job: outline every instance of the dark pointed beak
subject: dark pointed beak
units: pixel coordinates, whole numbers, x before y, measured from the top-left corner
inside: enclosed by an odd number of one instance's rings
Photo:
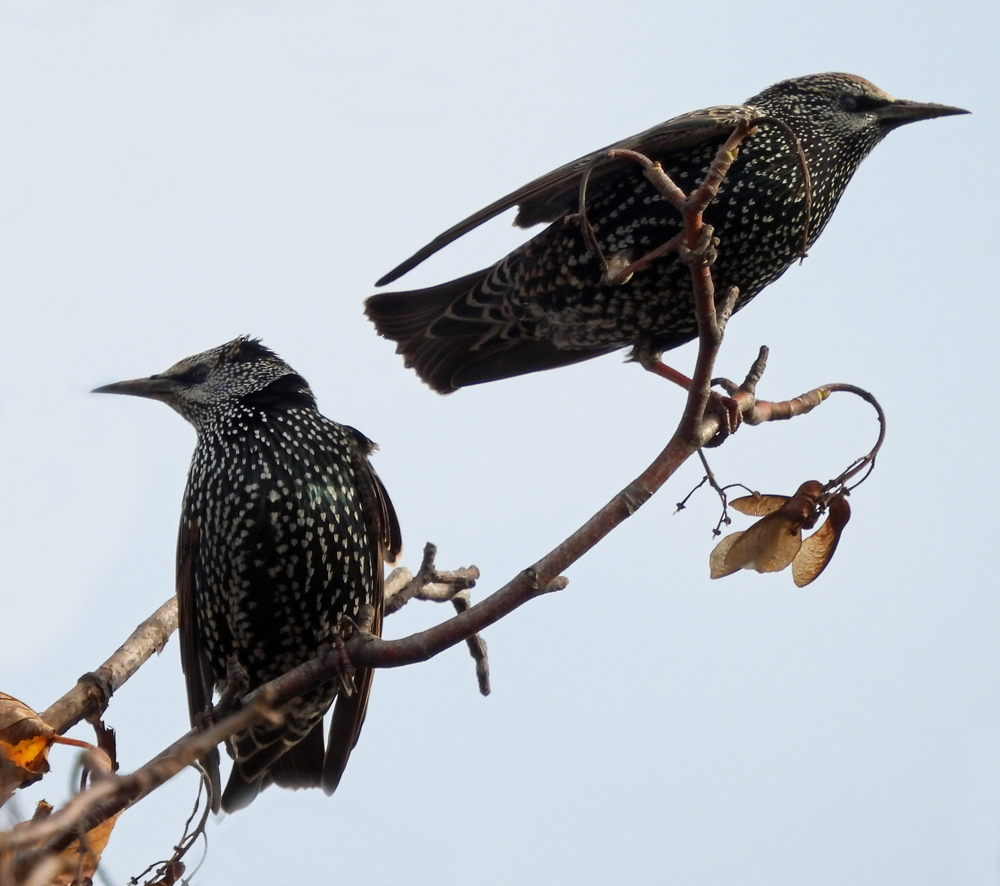
[[[877,113],[884,126],[889,129],[912,122],[946,116],[967,114],[971,112],[960,108],[933,103],[921,103],[898,99],[879,109]]]
[[[122,394],[160,400],[168,400],[182,387],[179,383],[172,379],[154,375],[150,377],[122,381],[95,388],[92,393]]]

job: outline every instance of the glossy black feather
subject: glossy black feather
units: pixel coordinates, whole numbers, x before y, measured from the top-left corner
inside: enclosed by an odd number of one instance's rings
[[[436,287],[408,292],[375,294],[366,300],[366,313],[382,335],[397,342],[397,352],[433,389],[446,394],[460,387],[568,364],[632,345],[662,351],[690,341],[697,333],[689,271],[674,253],[667,254],[617,286],[604,283],[601,267],[582,234],[576,216],[582,174],[589,168],[586,213],[604,255],[627,264],[666,242],[681,230],[680,214],[656,192],[637,166],[623,159],[602,160],[603,148],[537,179],[455,225],[381,279],[379,285],[393,281],[450,242],[512,206],[520,207],[515,223],[524,227],[544,222],[550,226],[488,269]],[[739,286],[738,310],[783,273],[822,232],[859,163],[889,131],[909,121],[964,112],[959,109],[894,99],[867,81],[849,74],[822,74],[782,81],[740,105],[708,108],[678,117],[610,146],[638,151],[657,161],[686,193],[699,185],[718,149],[739,122],[753,122],[757,132],[746,139],[705,219],[721,240],[713,273],[718,294]]]
[[[251,691],[311,658],[341,631],[345,619],[356,621],[363,605],[376,609],[374,632],[382,630],[383,562],[394,560],[401,546],[398,522],[386,491],[367,460],[375,445],[360,433],[323,417],[305,380],[258,341],[241,338],[213,350],[190,357],[161,374],[98,389],[164,400],[193,424],[199,434],[184,498],[179,536],[177,586],[180,611],[181,653],[192,723],[202,719],[215,691],[224,685],[231,658],[247,673]],[[233,736],[229,746],[236,763],[220,802],[226,812],[243,807],[271,782],[290,787],[323,786],[329,793],[337,784],[363,725],[372,673],[358,669],[355,692],[341,698],[334,682],[318,687],[287,705],[281,725],[257,725]],[[219,808],[218,754],[201,761],[212,777],[214,808]],[[325,750],[321,720],[335,698],[335,727]]]

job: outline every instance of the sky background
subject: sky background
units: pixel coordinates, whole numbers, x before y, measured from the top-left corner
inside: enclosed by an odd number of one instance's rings
[[[194,431],[160,403],[88,395],[95,386],[156,371],[244,332],[260,336],[310,381],[325,415],[358,428],[382,445],[374,460],[402,519],[405,564],[416,568],[424,541],[438,543],[440,567],[479,566],[478,600],[548,551],[645,467],[672,434],[683,393],[615,356],[440,397],[422,385],[361,315],[361,303],[381,275],[457,220],[549,169],[677,114],[708,105],[737,103],[782,78],[832,69],[859,73],[899,97],[963,106],[974,115],[917,123],[892,134],[861,168],[819,244],[731,323],[716,372],[741,379],[761,343],[772,349],[760,396],[783,400],[825,382],[852,382],[873,391],[887,410],[889,435],[873,477],[852,496],[853,515],[832,565],[812,587],[796,590],[788,573],[707,578],[718,501],[705,490],[673,512],[702,475],[696,462],[570,571],[567,590],[531,603],[487,632],[495,691],[482,699],[464,646],[421,665],[377,675],[365,730],[337,795],[269,790],[248,809],[209,825],[209,854],[194,883],[507,884],[998,884],[1000,876],[1000,606],[996,577],[997,415],[988,381],[998,375],[996,284],[999,7],[985,3],[598,2],[410,3],[245,2],[0,2],[0,689],[41,710],[102,661],[172,592],[176,525]],[[828,480],[871,447],[878,430],[870,406],[841,394],[804,419],[744,430],[709,457],[720,481],[789,494],[805,479]],[[116,729],[122,769],[136,768],[188,728],[175,640],[113,698],[105,720]],[[104,858],[116,885],[171,852],[193,800],[197,777],[188,771],[122,818]],[[405,289],[449,280],[495,261],[525,238],[503,217],[448,248],[400,282]],[[38,797],[64,798],[73,754],[56,748],[53,775],[19,800],[24,815]],[[402,636],[444,618],[448,610],[419,603],[388,619],[386,636]],[[670,355],[682,371],[694,362],[690,346]]]

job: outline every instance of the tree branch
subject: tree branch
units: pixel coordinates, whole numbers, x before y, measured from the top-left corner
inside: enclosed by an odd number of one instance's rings
[[[171,598],[136,628],[122,646],[95,671],[85,674],[72,689],[40,715],[42,720],[61,734],[88,716],[100,716],[106,708],[111,696],[155,653],[160,652],[177,626],[177,613],[176,598]]]
[[[434,546],[428,545],[416,578],[399,569],[386,582],[386,614],[397,610],[413,598],[453,601],[458,614],[422,632],[396,640],[383,640],[362,630],[355,631],[339,649],[330,649],[252,693],[239,711],[202,732],[191,731],[130,776],[107,776],[72,799],[61,811],[38,823],[24,823],[0,838],[0,851],[30,849],[37,863],[84,831],[130,806],[234,733],[259,720],[277,717],[282,706],[309,689],[340,674],[345,651],[353,667],[398,667],[424,661],[461,642],[467,642],[477,662],[481,691],[489,692],[485,645],[477,634],[534,598],[567,587],[563,572],[644,504],[689,457],[716,437],[726,418],[707,409],[711,393],[712,373],[727,319],[738,293],[732,288],[717,307],[710,268],[713,244],[710,228],[703,224],[702,213],[715,195],[743,139],[753,133],[750,124],[741,124],[718,152],[704,182],[686,198],[657,165],[640,155],[630,156],[683,214],[683,232],[669,244],[690,266],[700,344],[683,414],[672,437],[652,464],[560,544],[479,603],[470,606],[466,590],[479,575],[474,568],[441,574],[434,568]],[[138,628],[114,656],[41,715],[61,733],[86,716],[101,713],[111,695],[164,643],[176,626],[176,604],[172,599]],[[765,348],[742,385],[729,391],[749,424],[788,418],[809,411],[833,391],[850,386],[825,386],[784,404],[756,401],[755,388],[765,366]],[[605,273],[622,277],[664,253],[661,249],[624,268],[611,268],[604,261]],[[586,236],[589,224],[582,210],[580,222]],[[581,188],[581,210],[586,186],[586,176]]]

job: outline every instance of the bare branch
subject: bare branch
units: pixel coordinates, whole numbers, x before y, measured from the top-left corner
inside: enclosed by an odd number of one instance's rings
[[[386,584],[384,608],[385,615],[389,615],[399,610],[410,600],[414,598],[436,602],[446,602],[452,599],[457,592],[474,587],[479,577],[479,570],[474,566],[448,572],[441,572],[437,570],[435,563],[437,548],[433,543],[428,542],[425,546],[421,565],[415,577],[407,570],[394,570]],[[402,581],[407,575],[409,580]]]
[[[177,608],[175,598],[171,598],[147,619],[140,624],[120,648],[95,671],[84,675],[72,689],[41,714],[41,719],[58,732],[63,733],[86,717],[102,715],[111,697],[153,654],[162,650],[170,635],[177,627]]]
[[[715,195],[743,139],[754,132],[750,124],[740,124],[718,152],[703,183],[686,198],[655,162],[629,151],[626,158],[642,165],[648,178],[683,214],[683,232],[670,243],[624,267],[604,265],[609,281],[618,282],[671,249],[677,251],[690,268],[698,329],[699,350],[692,378],[683,378],[689,394],[676,432],[650,466],[559,545],[479,603],[471,606],[467,590],[479,576],[474,567],[449,573],[438,572],[434,565],[436,549],[428,544],[417,576],[397,569],[386,583],[386,614],[396,611],[413,598],[453,602],[457,615],[422,632],[393,641],[374,637],[363,625],[347,639],[252,693],[242,708],[205,731],[192,731],[129,776],[108,776],[73,798],[63,809],[44,820],[20,825],[6,835],[0,834],[0,852],[20,848],[34,852],[36,864],[71,841],[81,829],[85,831],[131,805],[234,733],[259,720],[280,717],[280,708],[309,689],[342,673],[345,654],[353,667],[398,667],[424,661],[461,642],[466,642],[476,663],[481,693],[489,693],[488,659],[479,632],[534,598],[567,587],[563,572],[645,503],[687,459],[728,427],[725,413],[707,410],[711,395],[712,373],[726,323],[739,294],[731,287],[717,306],[710,268],[714,247],[711,228],[703,223],[702,214]],[[172,600],[139,627],[111,659],[42,715],[61,732],[89,713],[102,711],[109,697],[155,650],[160,649],[176,625],[176,606]],[[733,405],[750,425],[807,413],[835,390],[850,390],[850,385],[828,385],[781,404],[756,400],[755,389],[766,363],[764,348],[740,388],[728,384]],[[842,484],[872,463],[884,436],[884,416],[873,397],[853,388],[877,407],[883,427],[876,449],[837,479]],[[584,214],[586,175],[581,186],[581,226],[585,236],[590,225]],[[654,358],[649,348],[637,348],[644,366]]]

